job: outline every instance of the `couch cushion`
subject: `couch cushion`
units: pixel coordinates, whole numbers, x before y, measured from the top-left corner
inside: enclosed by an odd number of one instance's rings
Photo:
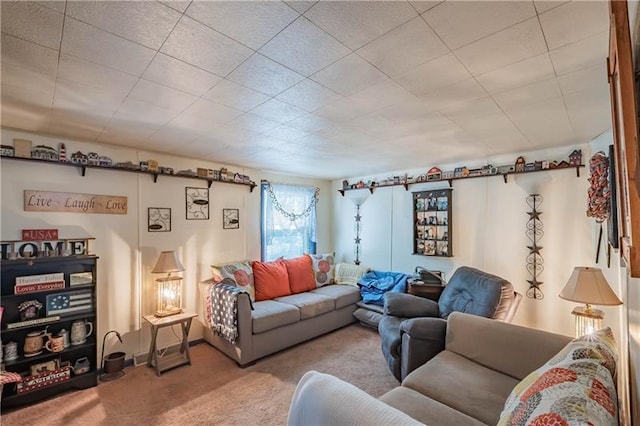
[[[405,413],[415,419],[430,426],[481,426],[485,424],[475,419],[449,407],[433,399],[427,397],[411,389],[404,387],[397,387],[383,395],[378,399],[389,405]]]
[[[310,291],[316,288],[316,283],[313,271],[311,258],[307,255],[303,255],[295,258],[283,260],[287,270],[290,290],[292,294],[295,294]]]
[[[518,381],[511,377],[486,368],[459,355],[446,350],[441,352],[429,361],[409,374],[402,383],[402,385],[423,394],[484,423],[494,425],[498,421],[502,409],[509,394]]]
[[[249,293],[251,301],[255,301],[255,288],[253,271],[250,260],[244,260],[218,265],[211,265],[212,281],[217,283],[220,282],[226,284],[235,286]]]
[[[334,277],[335,253],[328,253],[326,254],[310,254],[317,288],[333,283]]]
[[[311,291],[312,293],[319,294],[332,298],[335,302],[335,309],[339,309],[356,303],[361,300],[359,288],[348,285],[329,285]]]
[[[335,268],[335,272],[334,283],[339,284],[357,286],[359,279],[363,276],[369,271],[368,267],[357,265],[345,263],[338,263]]]
[[[618,425],[617,394],[613,377],[615,373],[617,356],[612,332],[608,328],[572,341],[547,363],[532,373],[515,386],[504,407],[500,420],[499,425],[550,424],[581,424]]]
[[[270,300],[256,302],[253,304],[254,308],[252,312],[252,328],[253,334],[261,333],[279,327],[300,321],[300,312],[298,308],[293,305]]]
[[[256,293],[255,300],[257,301],[270,300],[274,298],[291,294],[289,283],[288,274],[286,266],[282,258],[272,262],[266,262],[254,261],[252,264],[254,274],[255,288]]]
[[[300,312],[300,319],[302,320],[311,318],[335,310],[335,305],[334,300],[331,298],[323,295],[308,292],[287,296],[274,299],[280,303],[284,303],[292,305],[298,308]]]

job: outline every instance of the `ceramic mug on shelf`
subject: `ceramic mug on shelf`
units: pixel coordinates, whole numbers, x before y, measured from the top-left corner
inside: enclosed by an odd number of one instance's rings
[[[58,335],[63,337],[63,344],[64,348],[68,348],[70,345],[69,336],[69,332],[65,329],[61,329],[58,334]]]
[[[60,335],[57,335],[53,337],[50,337],[48,341],[45,343],[45,347],[48,351],[53,352],[60,352],[64,350],[64,336]]]
[[[36,355],[42,352],[42,350],[45,344],[45,338],[49,338],[51,335],[48,333],[46,327],[44,330],[38,331],[29,332],[25,338],[24,347],[24,355],[28,357]]]
[[[72,323],[70,335],[71,345],[77,345],[85,343],[87,338],[92,334],[93,330],[93,324],[86,320],[79,320]]]

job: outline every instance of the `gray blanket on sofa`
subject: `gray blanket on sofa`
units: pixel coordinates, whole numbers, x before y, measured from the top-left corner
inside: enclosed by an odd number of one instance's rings
[[[230,285],[219,283],[210,287],[210,303],[208,309],[210,309],[209,318],[210,325],[213,333],[222,337],[231,343],[235,343],[238,337],[237,322],[237,310],[238,303],[237,301],[238,295],[245,292],[237,287]]]

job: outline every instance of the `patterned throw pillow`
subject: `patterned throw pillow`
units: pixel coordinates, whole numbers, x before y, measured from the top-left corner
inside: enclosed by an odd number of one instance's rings
[[[617,359],[614,338],[610,328],[606,328],[590,335],[575,339],[544,365],[524,378],[512,391],[504,406],[498,425],[566,425],[573,424],[618,425],[617,396],[614,377]]]
[[[235,286],[249,293],[251,301],[255,301],[255,294],[254,275],[250,260],[243,260],[220,265],[212,265],[212,277],[215,282],[221,282],[226,284]]]
[[[334,261],[335,253],[329,253],[327,254],[310,254],[314,274],[317,288],[333,283],[334,275]]]
[[[337,284],[357,286],[359,281],[369,270],[369,268],[363,266],[345,263],[338,263],[335,268],[335,274],[334,283]]]

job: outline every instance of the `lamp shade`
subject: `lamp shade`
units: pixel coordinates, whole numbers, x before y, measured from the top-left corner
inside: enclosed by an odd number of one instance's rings
[[[162,251],[151,273],[166,273],[181,272],[185,270],[179,259],[177,255],[174,251]]]
[[[559,296],[566,300],[583,303],[591,305],[621,305],[622,303],[611,288],[602,272],[600,268],[584,267],[576,267],[574,270],[567,283],[562,290]]]

